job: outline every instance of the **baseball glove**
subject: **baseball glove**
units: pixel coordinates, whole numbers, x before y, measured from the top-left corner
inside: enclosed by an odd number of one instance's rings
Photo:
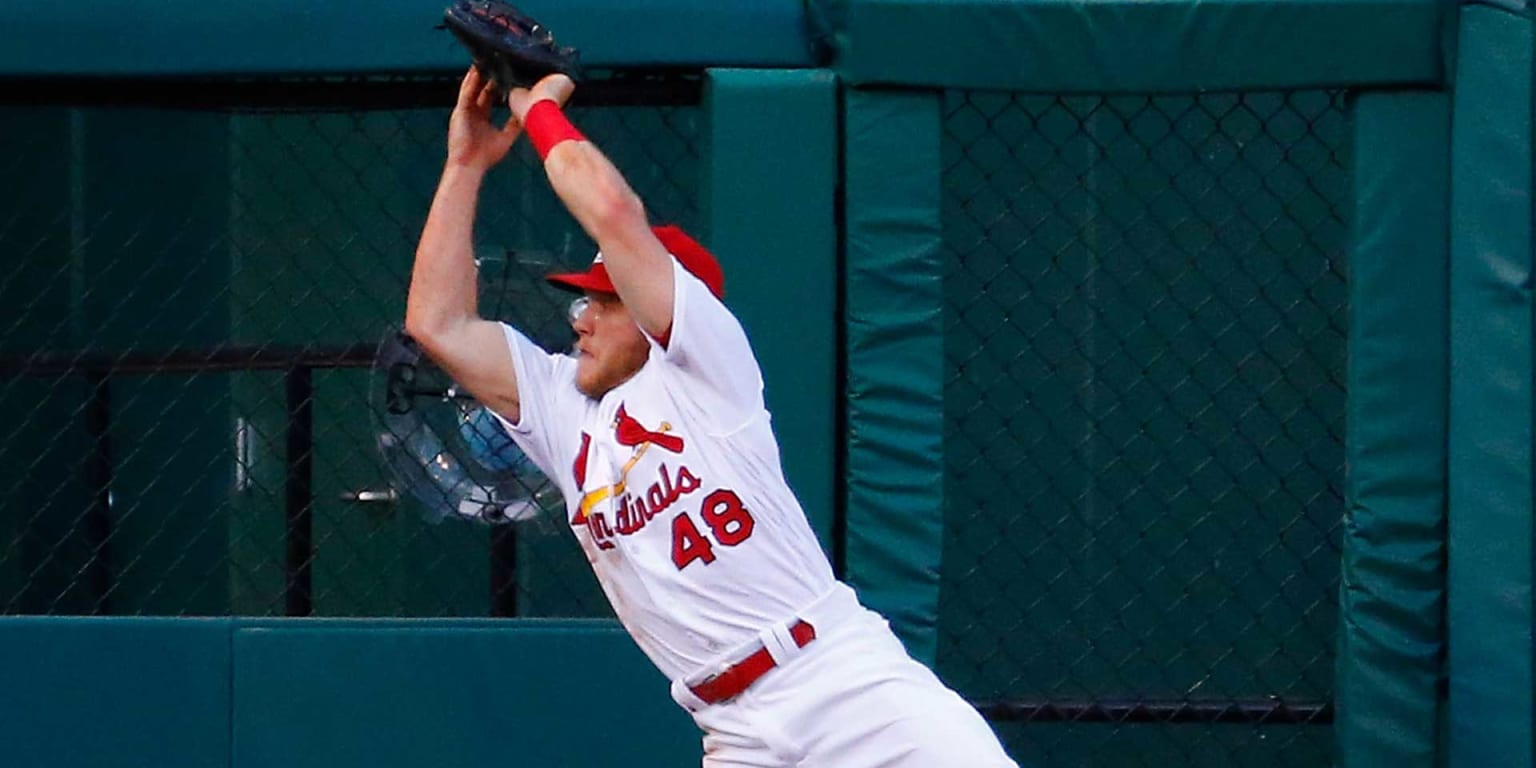
[[[504,100],[513,87],[530,87],[544,76],[558,72],[576,78],[578,53],[574,48],[558,46],[548,29],[510,4],[499,0],[458,0],[444,10],[444,24],[469,51],[478,70],[494,83],[499,97]]]

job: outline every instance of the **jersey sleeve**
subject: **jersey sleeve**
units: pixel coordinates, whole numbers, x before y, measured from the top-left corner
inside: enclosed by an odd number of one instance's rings
[[[575,361],[564,355],[547,353],[514,327],[501,324],[512,357],[518,390],[519,418],[514,422],[497,413],[497,418],[506,426],[514,441],[543,473],[550,478],[563,478],[565,474],[556,470],[562,455],[561,441],[567,439],[564,431],[557,429],[561,421],[554,416],[567,404],[563,401],[579,394],[575,387]]]
[[[671,328],[664,345],[652,338],[652,357],[658,357],[694,390],[693,394],[702,399],[700,406],[722,432],[740,427],[764,410],[763,383],[760,369],[745,332],[739,321],[703,283],[674,260],[674,304]]]

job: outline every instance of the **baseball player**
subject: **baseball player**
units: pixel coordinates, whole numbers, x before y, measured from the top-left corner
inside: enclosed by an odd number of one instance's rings
[[[509,94],[512,117],[503,127],[490,122],[495,90],[472,68],[464,78],[449,129],[447,162],[418,247],[408,302],[406,329],[449,374],[497,414],[517,444],[562,489],[570,525],[621,623],[671,683],[671,694],[703,730],[703,766],[791,766],[853,768],[880,766],[1014,766],[977,711],[909,656],[881,616],[861,606],[851,588],[837,581],[784,477],[756,360],[741,325],[722,302],[725,275],[706,249],[675,227],[650,227],[642,203],[613,165],[561,112],[575,84],[558,73]],[[547,354],[514,328],[478,317],[471,240],[477,197],[484,174],[504,157],[521,133],[527,133],[559,198],[600,248],[586,272],[550,275],[553,284],[578,293],[569,313],[577,338],[573,354]]]

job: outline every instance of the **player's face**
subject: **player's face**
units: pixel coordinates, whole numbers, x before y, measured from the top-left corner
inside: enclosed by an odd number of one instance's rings
[[[576,351],[578,361],[576,384],[581,393],[595,399],[627,380],[645,364],[649,353],[649,344],[619,297],[613,294],[589,292],[572,304],[571,323],[577,334]]]

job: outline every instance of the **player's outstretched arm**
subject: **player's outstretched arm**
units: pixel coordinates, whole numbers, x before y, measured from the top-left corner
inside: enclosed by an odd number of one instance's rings
[[[553,74],[542,79],[530,89],[513,89],[509,95],[509,107],[524,125],[544,160],[544,166],[554,191],[602,252],[606,271],[627,308],[643,330],[655,338],[666,338],[671,328],[674,290],[671,258],[650,228],[641,200],[617,169],[597,147],[573,129],[559,110],[574,90],[574,83],[563,74]]]
[[[419,242],[407,301],[406,330],[451,377],[483,403],[513,422],[520,418],[513,361],[500,325],[480,318],[477,305],[477,272],[473,257],[473,227],[478,196],[485,174],[505,156],[521,130],[515,120],[499,128],[489,121],[495,91],[472,67],[464,78],[449,126],[448,158]]]

